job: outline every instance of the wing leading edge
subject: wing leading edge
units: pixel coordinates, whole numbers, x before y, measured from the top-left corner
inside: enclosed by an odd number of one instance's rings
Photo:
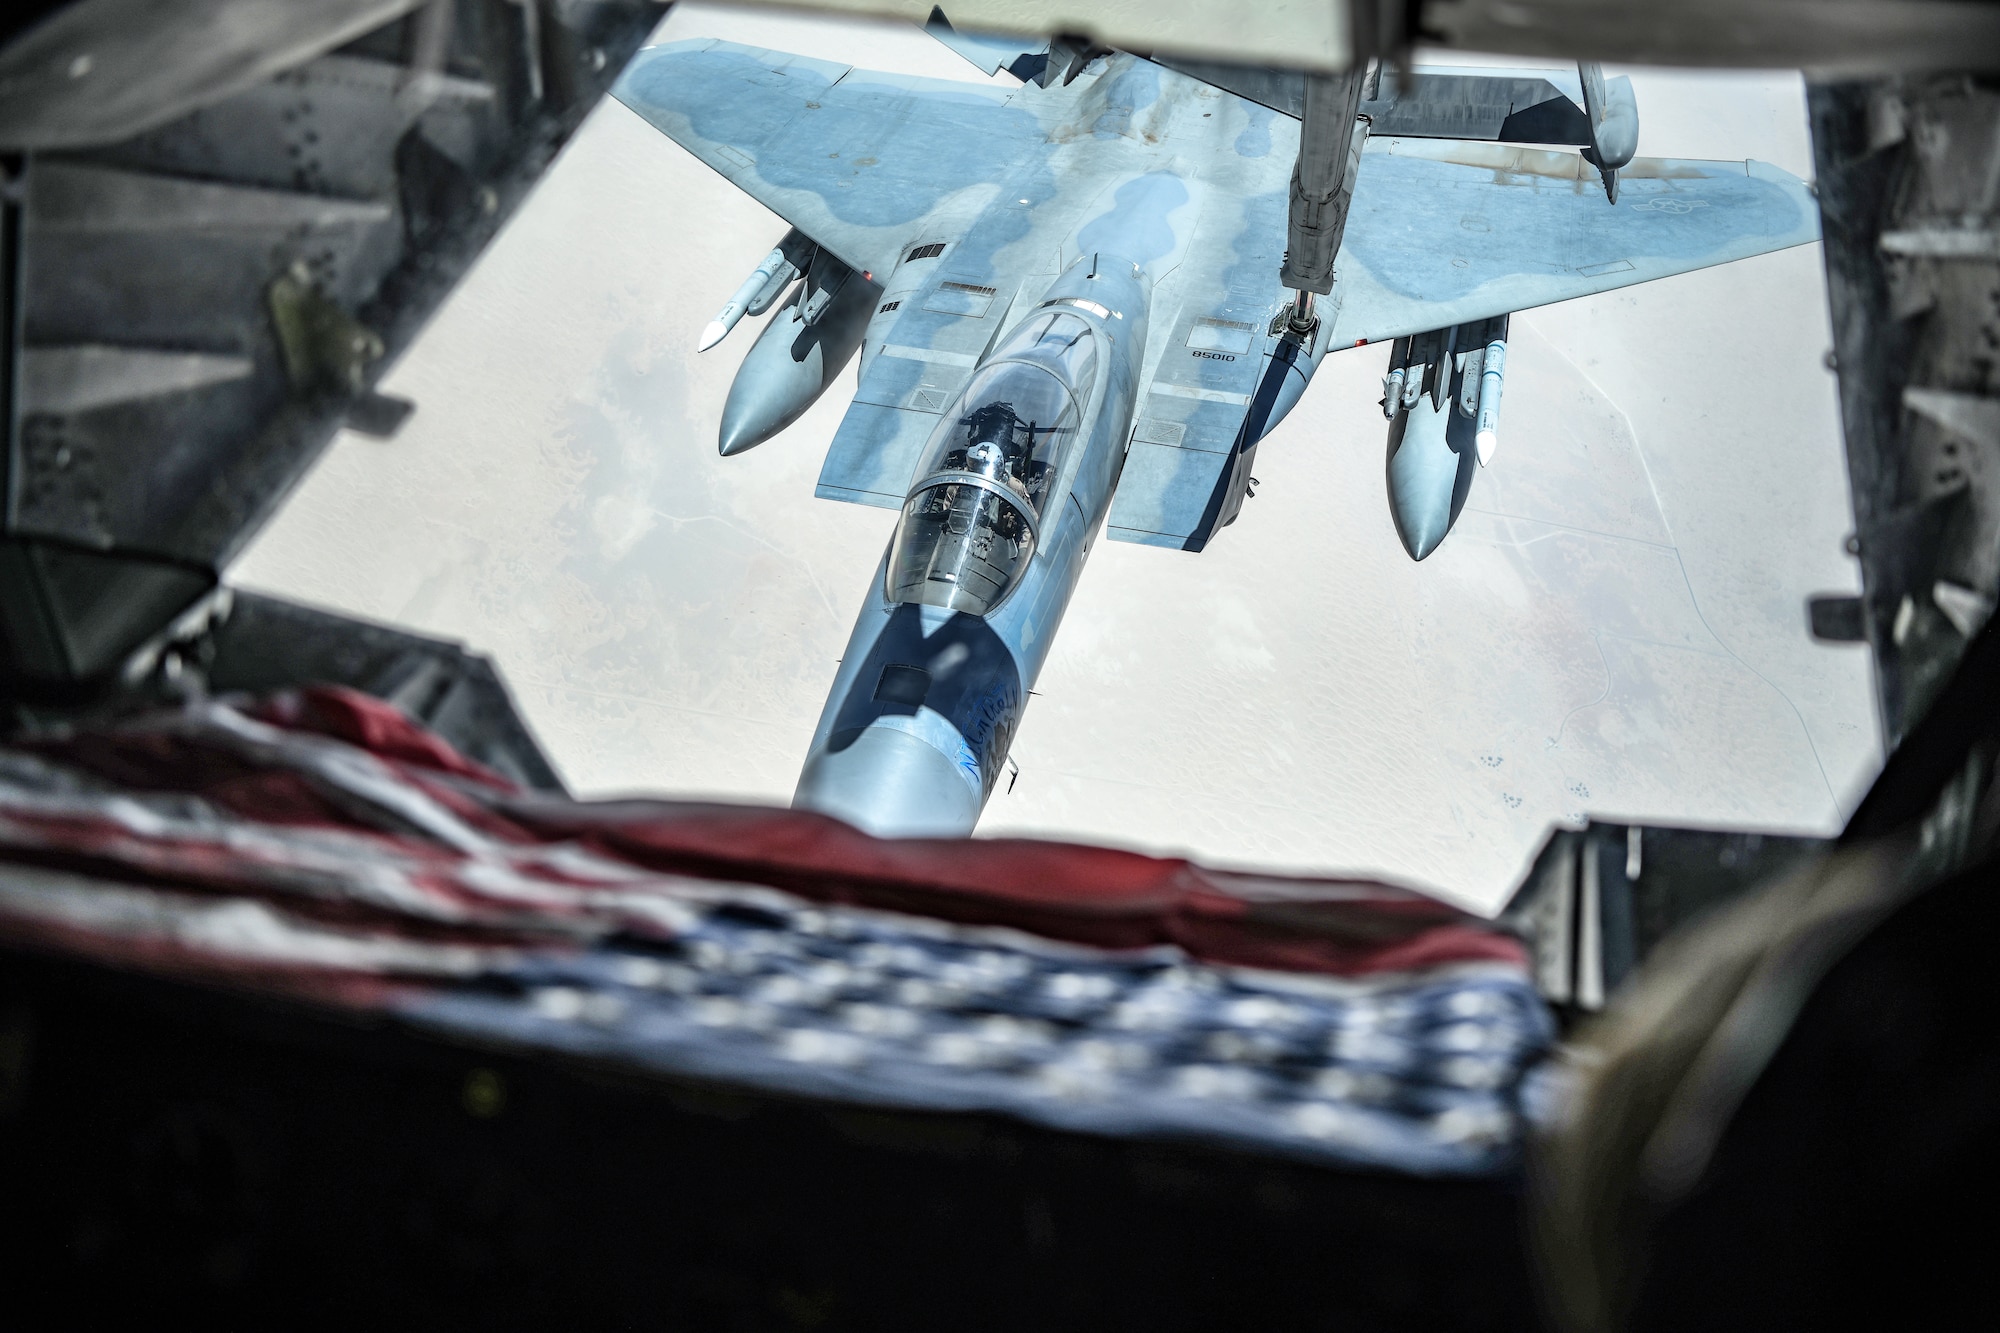
[[[1054,242],[1063,208],[988,216],[997,191],[1050,201],[1070,178],[1095,181],[1171,152],[1193,152],[1196,139],[1155,146],[1100,118],[1091,136],[1051,139],[1068,98],[1030,106],[1018,90],[904,77],[707,40],[643,51],[613,90],[624,104],[852,267],[893,274],[907,242],[961,238],[937,272],[880,312],[904,309],[869,340],[878,349],[824,462],[821,496],[888,507],[899,505],[914,455],[1030,275],[989,262],[1001,246],[968,246],[984,224],[1017,239],[1047,222]],[[1369,141],[1319,347],[1331,350],[1485,319],[1817,240],[1817,206],[1805,183],[1764,163],[1636,159],[1621,173],[1625,190],[1608,205],[1593,166],[1578,154],[1495,143],[1377,136]],[[1231,120],[1226,153],[1205,146],[1187,169],[1211,186],[1200,237],[1156,293],[1155,337],[1169,330],[1135,405],[1135,434],[1107,527],[1111,538],[1199,550],[1217,524],[1216,502],[1253,439],[1242,433],[1258,384],[1283,222],[1290,154],[1280,141],[1251,153]],[[933,306],[939,284],[985,294],[980,312]],[[1246,346],[1217,354],[1196,345],[1196,325],[1208,336],[1239,330]],[[1063,173],[1049,154],[1090,153]]]
[[[804,57],[715,41],[690,41],[649,48],[639,54],[611,90],[616,98],[758,201],[859,271],[887,272],[904,240],[969,189],[998,181],[1046,139],[1046,131],[1009,89],[872,72]]]
[[[1353,346],[1533,308],[1815,241],[1819,236],[1817,204],[1805,183],[1769,164],[1638,158],[1622,169],[1619,201],[1608,207],[1595,168],[1577,154],[1484,143],[1384,138],[1369,141],[1338,263],[1339,308],[1332,345]]]

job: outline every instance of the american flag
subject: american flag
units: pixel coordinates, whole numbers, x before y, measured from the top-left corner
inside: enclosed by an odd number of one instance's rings
[[[1554,1031],[1518,939],[1431,898],[1379,882],[1244,875],[1118,850],[1035,840],[880,840],[811,811],[666,801],[578,802],[526,791],[470,761],[387,704],[344,689],[313,688],[256,699],[207,699],[98,724],[30,732],[0,750],[0,945],[79,954],[108,964],[375,1012],[428,1031],[588,1057],[632,1069],[878,1106],[993,1111],[1094,1134],[1187,1136],[1255,1150],[1428,1174],[1479,1174],[1509,1169],[1522,1146],[1522,1078],[1549,1051]]]

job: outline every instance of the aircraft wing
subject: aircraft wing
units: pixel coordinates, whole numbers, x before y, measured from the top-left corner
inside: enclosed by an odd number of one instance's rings
[[[741,189],[857,270],[884,274],[894,266],[902,241],[968,188],[999,181],[1047,136],[1034,115],[1014,102],[1016,90],[866,71],[786,53],[703,40],[651,47],[638,54],[611,90],[615,97]]]
[[[1591,141],[1580,80],[1575,69],[1522,69],[1417,65],[1407,72],[1384,68],[1376,88],[1359,104],[1375,135],[1588,146]],[[1302,117],[1306,77],[1301,69],[1257,66],[1156,54],[1152,61],[1298,120]]]
[[[1673,275],[1818,240],[1818,206],[1805,183],[1766,163],[1636,158],[1621,171],[1618,203],[1608,205],[1595,168],[1577,154],[1492,143],[1370,138],[1337,264],[1339,305],[1330,345],[1352,346],[1496,316]]]

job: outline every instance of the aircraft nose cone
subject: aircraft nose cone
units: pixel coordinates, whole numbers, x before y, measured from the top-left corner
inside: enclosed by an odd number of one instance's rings
[[[819,810],[881,837],[954,837],[970,835],[980,813],[981,796],[958,765],[931,744],[907,732],[878,724],[866,728],[842,749],[827,748],[809,757],[793,800],[794,807]]]
[[[1434,521],[1434,516],[1426,512],[1407,512],[1401,505],[1394,509],[1395,525],[1400,539],[1413,560],[1422,561],[1441,544],[1447,531],[1445,524]]]
[[[728,457],[743,453],[779,433],[810,405],[812,386],[803,383],[807,376],[774,374],[769,366],[747,361],[731,388],[722,413],[718,441],[720,455]]]
[[[800,339],[801,324],[794,308],[788,307],[765,329],[737,372],[723,409],[718,448],[724,457],[740,454],[779,433],[807,411],[825,387],[824,358],[818,338]]]

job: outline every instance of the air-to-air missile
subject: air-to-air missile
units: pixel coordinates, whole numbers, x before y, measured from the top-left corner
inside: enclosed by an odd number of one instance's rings
[[[1498,335],[1488,342],[1481,356],[1475,410],[1475,447],[1480,466],[1487,466],[1497,449],[1497,422],[1502,393],[1506,353],[1505,320]]]
[[[744,358],[725,402],[719,434],[720,454],[737,455],[770,438],[799,418],[839,374],[859,347],[880,290],[867,272],[855,272],[824,249],[814,249],[802,262],[786,256],[783,244],[774,253],[783,262],[766,273],[769,257],[739,290],[739,297],[756,282],[755,299],[781,280],[788,269],[804,273]],[[746,313],[755,301],[745,300]]]
[[[1437,548],[1455,522],[1469,492],[1476,466],[1487,464],[1497,448],[1497,421],[1502,389],[1508,316],[1397,338],[1384,382],[1383,410],[1390,423],[1386,472],[1391,512],[1399,536],[1411,556],[1420,561]]]
[[[763,315],[800,275],[814,248],[811,242],[794,228],[752,272],[718,314],[703,330],[696,351],[705,352],[721,342],[746,314],[753,317]]]

